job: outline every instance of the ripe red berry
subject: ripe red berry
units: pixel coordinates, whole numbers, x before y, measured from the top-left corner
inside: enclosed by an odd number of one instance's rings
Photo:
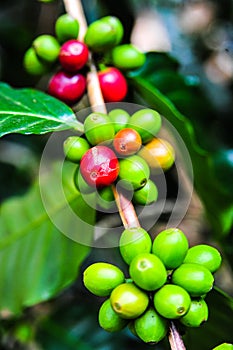
[[[81,173],[85,181],[91,186],[99,188],[110,185],[117,179],[119,171],[119,163],[117,158],[114,152],[109,148],[105,146],[97,145],[87,151],[81,159],[80,168]]]
[[[76,102],[82,97],[85,92],[86,88],[86,79],[83,75],[79,73],[75,74],[68,73],[61,70],[54,74],[49,83],[48,88],[48,93],[53,96],[68,104],[72,104]]]
[[[114,138],[113,143],[114,148],[118,154],[123,155],[131,155],[137,152],[140,148],[142,144],[141,138],[139,134],[136,130],[128,128],[126,128],[121,130],[116,134]]]
[[[126,80],[124,76],[118,69],[113,67],[110,67],[98,72],[98,76],[101,89],[104,99],[107,102],[118,102],[124,99],[127,93],[128,89]]]
[[[86,63],[88,59],[89,52],[87,46],[83,43],[77,40],[73,39],[71,39],[64,43],[60,49],[59,58],[60,63],[64,69],[70,72],[75,72],[81,69]]]

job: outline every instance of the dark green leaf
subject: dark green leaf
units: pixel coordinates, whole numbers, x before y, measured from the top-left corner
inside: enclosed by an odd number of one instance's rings
[[[73,185],[72,178],[75,166],[65,163],[63,170],[63,187],[59,182],[62,163],[58,163],[50,173],[41,177],[40,184],[36,183],[26,195],[22,197],[11,198],[4,203],[1,208],[0,227],[0,259],[1,263],[0,274],[0,312],[19,313],[23,308],[47,300],[55,295],[73,282],[77,276],[79,266],[89,252],[89,247],[80,244],[68,238],[62,233],[58,229],[51,220],[50,217],[59,219],[60,221],[70,223],[74,232],[78,232],[87,238],[86,242],[91,242],[95,212],[84,201]],[[77,226],[72,219],[75,210],[80,219]],[[42,192],[46,193],[46,211],[41,198]],[[66,195],[65,200],[60,189],[61,187]]]
[[[37,90],[29,88],[19,89],[15,89],[4,83],[0,83],[0,99],[1,103],[0,108],[0,137],[10,133],[33,134],[42,134],[50,132],[70,129],[74,129],[80,132],[83,132],[83,127],[81,123],[77,121],[73,111],[65,104],[49,95]]]
[[[233,224],[233,202],[231,193],[226,193],[224,184],[219,185],[213,174],[214,174],[214,167],[212,159],[212,154],[201,147],[197,140],[196,132],[189,119],[179,112],[171,101],[163,95],[152,85],[140,77],[131,79],[132,84],[142,99],[151,107],[159,111],[177,130],[185,143],[190,155],[192,162],[194,174],[194,185],[205,206],[207,215],[212,225],[213,229],[219,238],[228,233]]]

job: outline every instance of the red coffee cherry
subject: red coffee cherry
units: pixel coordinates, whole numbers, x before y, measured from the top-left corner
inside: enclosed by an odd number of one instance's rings
[[[80,170],[83,177],[86,182],[91,186],[99,188],[110,185],[117,179],[119,171],[119,163],[117,158],[114,152],[109,148],[105,146],[98,145],[88,150],[82,158],[80,165]]]
[[[59,59],[60,63],[64,69],[70,72],[75,72],[83,68],[86,63],[88,59],[89,52],[87,46],[83,43],[77,40],[73,39],[71,39],[64,43],[61,48],[59,54]]]
[[[49,83],[48,88],[48,93],[53,96],[70,105],[75,103],[82,97],[85,92],[86,88],[86,79],[83,75],[79,73],[75,74],[68,73],[61,70],[54,74]]]
[[[140,148],[142,144],[141,138],[139,134],[136,130],[130,128],[126,128],[121,130],[115,135],[113,142],[113,145],[117,153],[121,155],[131,155],[137,152]]]
[[[104,99],[107,102],[118,102],[124,99],[127,93],[128,89],[126,80],[122,73],[117,69],[113,67],[110,67],[98,72],[98,76],[101,89]]]

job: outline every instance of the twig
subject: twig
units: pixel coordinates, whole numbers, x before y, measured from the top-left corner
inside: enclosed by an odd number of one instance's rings
[[[103,98],[98,79],[96,67],[90,54],[89,60],[89,64],[90,70],[87,77],[87,87],[88,95],[91,107],[93,111],[96,111],[106,113],[107,109]],[[116,202],[122,222],[125,228],[136,227],[141,227],[133,205],[128,199],[113,186],[113,191]],[[86,21],[81,2],[81,0],[63,0],[67,13],[69,13],[75,18],[79,21],[80,27],[80,31],[79,38],[81,41],[84,37],[87,26]],[[170,324],[168,337],[171,349],[172,350],[185,350],[185,347],[181,337],[175,326],[172,321]]]

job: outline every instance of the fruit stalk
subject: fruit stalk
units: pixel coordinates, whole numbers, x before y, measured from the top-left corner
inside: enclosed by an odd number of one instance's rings
[[[87,76],[87,88],[89,100],[93,112],[98,112],[107,113],[107,109],[101,91],[97,74],[97,70],[94,62],[90,53],[89,60],[89,66],[90,70]],[[115,199],[119,212],[122,222],[125,228],[140,227],[140,224],[132,202],[125,198],[123,194],[118,192],[116,188],[113,185],[113,191]],[[78,20],[80,24],[80,29],[79,40],[82,41],[84,37],[87,27],[86,20],[82,5],[81,0],[63,0],[67,13],[68,13]],[[170,323],[168,338],[170,344],[171,350],[186,350],[185,346],[181,337],[173,322]]]

